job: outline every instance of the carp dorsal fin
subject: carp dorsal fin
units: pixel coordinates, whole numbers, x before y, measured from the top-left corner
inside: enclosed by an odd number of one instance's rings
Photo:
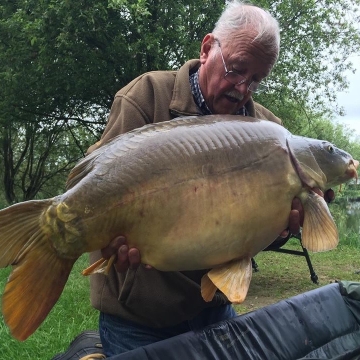
[[[76,165],[71,171],[68,176],[66,183],[66,190],[68,190],[73,187],[89,174],[92,171],[94,167],[94,162],[98,155],[98,153],[94,154],[91,154],[86,157],[83,159],[78,163]]]
[[[311,191],[302,202],[303,202],[304,212],[304,221],[302,231],[302,243],[305,248],[313,252],[318,252],[330,250],[336,247],[339,241],[337,228],[331,215],[327,205],[324,199],[316,193]]]
[[[250,284],[252,273],[251,257],[247,257],[239,260],[237,259],[214,268],[204,275],[201,281],[201,293],[205,301],[211,301],[217,289],[223,292],[231,303],[240,303],[245,300]]]
[[[289,151],[291,160],[296,171],[303,184],[310,188],[317,187],[324,189],[327,179],[320,167],[311,151],[305,138],[298,136],[292,136],[286,139],[287,146]]]

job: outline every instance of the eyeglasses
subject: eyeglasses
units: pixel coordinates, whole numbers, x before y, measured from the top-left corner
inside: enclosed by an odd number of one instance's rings
[[[247,79],[243,76],[237,73],[236,71],[228,70],[226,66],[221,47],[219,40],[215,39],[219,46],[221,56],[225,71],[224,79],[228,81],[230,83],[234,85],[240,85],[247,82]],[[256,93],[260,93],[268,90],[268,88],[266,84],[262,84],[258,82],[254,81],[253,81],[248,85],[247,90]]]

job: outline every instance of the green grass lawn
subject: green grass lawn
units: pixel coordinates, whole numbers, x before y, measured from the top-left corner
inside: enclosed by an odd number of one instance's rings
[[[272,252],[262,252],[256,258],[260,272],[254,272],[247,298],[243,304],[235,306],[238,313],[245,313],[292,296],[302,293],[337,280],[345,280],[360,281],[360,276],[357,272],[360,268],[360,247],[348,242],[348,245],[340,244],[337,249],[324,253],[310,254],[314,268],[319,278],[319,285],[315,285],[311,282],[308,268],[304,257]],[[12,338],[2,319],[0,323],[0,339],[1,359],[42,360],[49,360],[57,353],[65,350],[76,335],[87,329],[97,329],[98,313],[90,306],[89,295],[89,279],[82,276],[80,271],[88,265],[87,255],[83,255],[76,263],[68,282],[60,299],[38,330],[24,342],[20,342]],[[1,269],[0,274],[0,293],[2,293],[10,269]],[[299,244],[297,240],[291,240],[286,246],[293,249],[299,249]]]
[[[311,262],[318,277],[318,285],[312,283],[308,266],[304,257],[274,252],[262,252],[256,256],[256,260],[259,267],[259,272],[253,272],[252,279],[247,297],[244,303],[235,306],[238,313],[245,313],[296,295],[336,281],[346,280],[360,282],[360,275],[358,272],[360,269],[360,247],[355,247],[351,245],[344,245],[340,244],[337,248],[331,251],[320,253],[310,253]],[[295,250],[301,250],[298,240],[291,239],[285,247]]]

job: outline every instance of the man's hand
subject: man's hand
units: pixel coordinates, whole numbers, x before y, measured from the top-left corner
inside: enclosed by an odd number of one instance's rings
[[[324,194],[324,198],[327,203],[331,203],[335,198],[335,193],[332,189],[328,189]],[[312,189],[316,192],[316,191],[314,190],[319,190],[321,192],[319,189]],[[322,194],[319,194],[319,192],[317,192],[320,196]]]
[[[284,230],[280,235],[281,238],[285,238],[291,234],[296,235],[300,233],[300,229],[303,224],[304,218],[304,211],[300,199],[296,198],[293,199],[289,218],[289,224],[288,229]],[[319,195],[323,197],[328,204],[335,199],[335,192],[331,189],[327,190],[324,194],[319,188],[313,188],[312,190]]]
[[[115,268],[119,273],[123,273],[129,269],[135,269],[139,266],[141,262],[141,258],[139,250],[135,248],[129,248],[127,244],[125,236],[118,236],[111,241],[109,245],[101,250],[102,256],[107,259],[111,257],[112,255],[116,254],[117,258],[114,264]]]

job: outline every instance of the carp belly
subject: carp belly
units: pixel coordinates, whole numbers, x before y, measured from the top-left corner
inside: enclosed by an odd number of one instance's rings
[[[159,270],[172,271],[203,269],[210,268],[244,256],[252,257],[272,243],[287,226],[292,199],[301,191],[301,183],[297,175],[293,170],[288,158],[275,151],[273,164],[274,176],[268,176],[267,161],[259,162],[257,171],[248,168],[198,179],[192,179],[179,184],[171,183],[170,179],[164,180],[164,184],[169,184],[161,190],[144,192],[135,202],[128,206],[127,215],[129,227],[124,232],[130,246],[139,248],[144,263],[149,264]]]

